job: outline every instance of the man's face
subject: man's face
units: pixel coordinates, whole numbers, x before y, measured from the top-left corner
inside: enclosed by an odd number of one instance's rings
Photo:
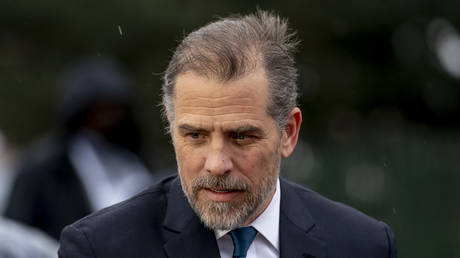
[[[284,137],[280,132],[274,119],[267,114],[268,84],[263,70],[258,70],[240,79],[224,83],[188,72],[177,76],[174,100],[175,116],[172,126],[172,134],[182,187],[192,207],[207,227],[214,229],[232,229],[250,223],[266,208],[274,193],[281,157],[280,150]]]

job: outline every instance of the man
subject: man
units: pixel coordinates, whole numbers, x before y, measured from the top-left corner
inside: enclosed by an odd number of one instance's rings
[[[61,245],[59,253],[61,257],[272,257],[334,257],[373,258],[396,257],[394,237],[388,226],[344,205],[333,202],[309,190],[279,178],[280,158],[289,156],[295,148],[302,118],[300,109],[296,107],[297,89],[293,55],[296,45],[294,34],[289,30],[285,21],[270,13],[260,11],[252,15],[221,19],[189,34],[177,48],[165,73],[163,92],[163,104],[177,158],[179,178],[170,177],[133,198],[83,219],[66,228],[61,235]]]

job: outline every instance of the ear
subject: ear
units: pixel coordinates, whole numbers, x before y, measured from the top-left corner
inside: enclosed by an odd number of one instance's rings
[[[297,143],[301,124],[302,120],[302,116],[301,112],[299,108],[296,107],[289,113],[286,125],[282,133],[281,146],[281,153],[282,157],[286,158],[291,155]]]

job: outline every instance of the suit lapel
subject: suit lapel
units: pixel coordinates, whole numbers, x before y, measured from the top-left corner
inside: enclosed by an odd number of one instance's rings
[[[165,219],[163,225],[166,230],[166,236],[168,239],[164,246],[165,251],[168,257],[172,258],[195,257],[220,257],[216,240],[213,231],[210,230],[204,227],[199,219],[191,208],[181,188],[178,177],[172,184],[168,196],[168,205],[166,211]]]
[[[280,258],[293,258],[297,257],[312,258],[322,258],[327,257],[327,247],[325,243],[316,237],[318,230],[312,217],[308,211],[306,200],[303,200],[299,194],[294,190],[294,186],[282,179],[281,180],[280,235]]]
[[[172,258],[193,257],[220,257],[216,240],[213,232],[203,226],[199,219],[189,205],[188,202],[181,189],[179,180],[177,177],[172,184],[168,196],[168,203],[164,223],[166,241],[164,249],[168,257]],[[294,190],[294,186],[282,179],[281,180],[280,244],[280,258],[293,258],[297,257],[310,258],[323,258],[327,257],[327,245],[317,237],[319,229],[315,225],[314,220],[308,211],[306,201]]]

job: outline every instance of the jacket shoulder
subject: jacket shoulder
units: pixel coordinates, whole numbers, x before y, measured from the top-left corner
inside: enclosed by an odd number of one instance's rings
[[[343,226],[352,225],[356,223],[372,226],[379,226],[380,222],[369,216],[347,205],[327,198],[314,191],[287,180],[283,180],[283,186],[290,188],[290,193],[295,193],[306,206],[309,212],[317,223],[326,222],[337,221],[337,223],[342,222]]]
[[[388,225],[369,216],[360,211],[345,204],[331,200],[305,187],[296,184],[287,180],[282,180],[282,187],[288,188],[289,195],[296,195],[302,206],[305,212],[309,213],[315,225],[311,233],[323,241],[327,243],[329,252],[334,258],[334,253],[340,257],[340,253],[354,253],[358,257],[366,257],[366,255],[357,255],[360,254],[378,253],[382,257],[396,257],[396,251],[394,235]]]

